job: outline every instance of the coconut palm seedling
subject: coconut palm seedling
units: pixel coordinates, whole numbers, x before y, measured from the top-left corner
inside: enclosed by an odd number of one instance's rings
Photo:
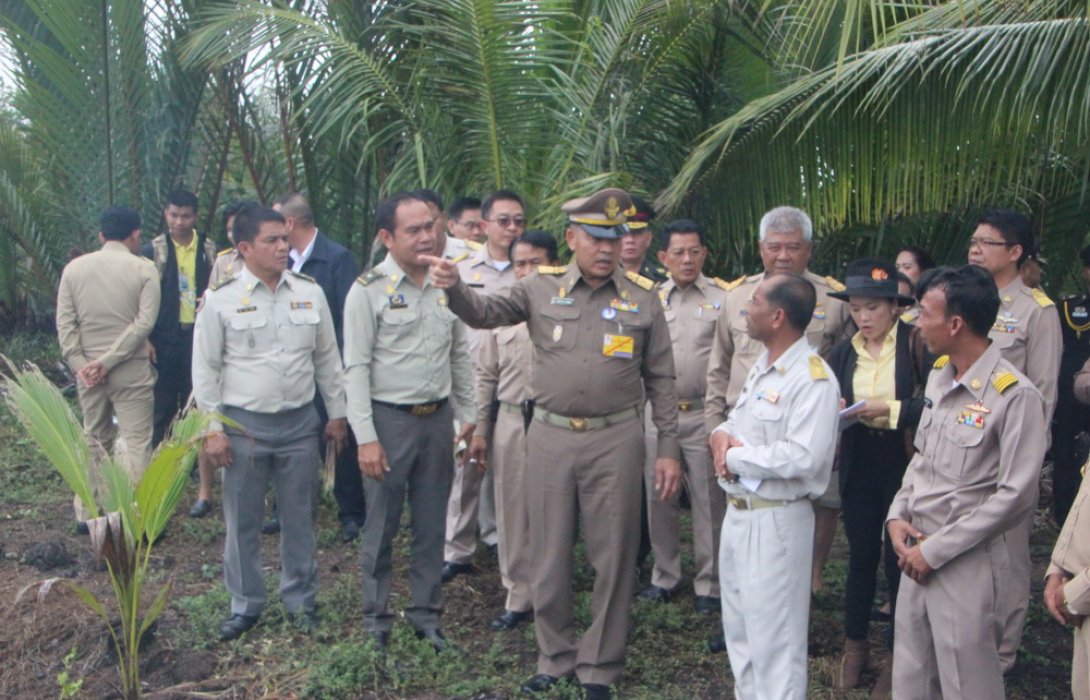
[[[144,607],[152,551],[181,498],[210,416],[191,409],[176,420],[167,439],[158,448],[141,478],[135,483],[117,462],[105,455],[100,463],[102,488],[95,494],[90,469],[91,447],[71,407],[53,383],[34,366],[21,371],[8,361],[11,377],[3,379],[4,399],[32,439],[75,494],[99,516],[88,521],[91,545],[97,562],[105,561],[121,623],[115,628],[106,604],[85,587],[70,579],[53,578],[38,581],[20,590],[17,602],[35,588],[40,601],[58,584],[65,585],[105,622],[117,653],[122,696],[128,700],[140,698],[139,654],[140,640],[163,611],[171,594],[172,580],[163,583]]]

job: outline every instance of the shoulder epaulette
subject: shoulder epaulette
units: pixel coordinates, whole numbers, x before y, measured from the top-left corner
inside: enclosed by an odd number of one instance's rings
[[[234,252],[235,248],[231,247],[221,251],[217,253],[217,257],[221,257],[229,254]]]
[[[828,379],[828,374],[823,360],[817,355],[810,355],[809,360],[809,369],[810,375],[813,380],[821,380]]]
[[[1054,302],[1041,290],[1038,288],[1030,288],[1030,294],[1041,307],[1049,307],[1054,306]]]
[[[730,282],[727,282],[717,277],[712,280],[715,285],[728,292],[740,285],[746,280],[746,276],[744,275]]]
[[[484,244],[468,239],[464,239],[465,245],[472,250],[476,251],[481,250],[484,246]]]
[[[464,252],[448,260],[454,264],[458,264],[469,257],[469,252]]]
[[[555,266],[539,265],[537,269],[539,274],[550,275],[561,275],[567,273],[567,266]]]
[[[312,277],[303,273],[289,270],[289,273],[295,277],[313,283],[317,284],[317,281]]]
[[[1016,376],[1010,372],[1006,371],[997,374],[993,377],[992,382],[993,386],[998,390],[1001,395],[1004,391],[1018,382],[1018,380]]]
[[[917,315],[911,311],[906,311],[899,316],[900,321],[904,323],[909,324],[916,320]]]
[[[942,355],[937,358],[934,363],[933,366],[934,369],[940,369],[944,367],[948,364],[949,360],[949,355]]]
[[[643,276],[635,272],[629,271],[625,273],[627,279],[636,284],[645,290],[651,290],[655,285],[654,280]]]
[[[384,277],[385,273],[381,270],[377,268],[372,268],[372,269],[360,275],[356,281],[362,285],[366,286],[378,279]]]
[[[213,292],[229,284],[238,278],[238,274],[233,276],[228,276],[220,280],[213,285],[210,285],[209,287]]]
[[[840,282],[831,276],[827,276],[823,278],[827,284],[836,292],[841,292],[845,291],[846,287]]]

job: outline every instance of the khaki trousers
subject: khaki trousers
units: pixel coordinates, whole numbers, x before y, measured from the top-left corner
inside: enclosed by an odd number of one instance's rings
[[[1009,582],[1011,574],[1005,537],[1000,536],[959,556],[931,574],[923,586],[903,574],[899,587],[895,617],[895,641],[893,657],[893,696],[899,700],[932,700],[936,698],[1004,698],[1004,685],[998,649],[1002,635],[1001,604],[1004,588]]]
[[[725,494],[719,487],[713,470],[702,411],[689,411],[679,413],[679,432],[685,483],[691,503],[695,566],[694,589],[696,596],[720,596],[717,556],[720,530],[726,507]],[[679,493],[668,501],[663,501],[654,490],[654,475],[657,447],[657,437],[650,429],[645,439],[647,456],[644,469],[651,546],[654,557],[651,584],[670,591],[679,585],[682,577],[679,521],[680,517]]]
[[[1073,655],[1071,683],[1072,697],[1078,699],[1090,698],[1090,624],[1084,622],[1074,630]]]
[[[486,470],[483,474],[475,469],[456,469],[454,475],[447,506],[445,528],[444,560],[462,564],[469,563],[475,551],[478,529],[482,541],[489,545],[497,542],[497,518],[492,470]]]
[[[730,663],[735,680],[735,697],[739,700],[804,700],[807,696],[807,650],[810,596],[810,578],[813,550],[814,512],[809,499],[801,499],[782,506],[750,510],[728,507],[723,523],[719,558],[724,632]]]
[[[153,426],[155,371],[146,357],[121,362],[109,372],[105,383],[94,387],[78,386],[78,397],[83,417],[84,431],[89,443],[91,485],[98,500],[105,488],[99,466],[106,455],[113,452],[134,483],[141,478],[150,458]],[[98,515],[92,507],[85,506],[76,496],[73,501],[76,519],[83,521]]]
[[[1036,509],[1036,497],[1034,507],[1024,519],[1005,534],[1010,564],[1010,580],[1006,582],[1000,604],[1000,620],[1003,626],[1003,634],[999,649],[1001,666],[1004,673],[1009,672],[1015,665],[1030,602],[1032,567],[1030,551],[1030,537]]]
[[[526,481],[531,545],[535,561],[532,584],[539,673],[560,677],[576,672],[581,683],[612,684],[622,675],[635,583],[634,569],[639,538],[641,472],[637,466],[645,461],[640,421],[635,418],[598,430],[576,432],[534,420],[529,428]],[[573,554],[581,518],[588,559],[595,572],[591,606],[591,622],[580,639],[576,640],[573,610]]]
[[[507,591],[505,609],[524,613],[532,608],[532,594],[530,582],[533,569],[533,561],[530,549],[529,520],[525,480],[526,464],[526,438],[522,414],[511,413],[505,408],[501,408],[493,430],[490,463],[495,489],[496,515],[499,566],[502,582]]]

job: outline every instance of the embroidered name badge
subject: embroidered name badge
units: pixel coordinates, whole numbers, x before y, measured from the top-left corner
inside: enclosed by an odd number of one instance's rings
[[[398,309],[407,308],[407,303],[403,294],[392,294],[387,296],[388,304],[389,308],[394,309]]]
[[[956,423],[962,425],[970,426],[976,429],[983,429],[985,424],[984,417],[981,413],[978,413],[971,410],[965,410],[960,413],[957,419]]]
[[[567,306],[572,306],[574,303],[574,299],[570,297],[565,296],[560,296],[552,297],[551,302],[552,305]]]
[[[256,311],[258,307],[251,305],[247,306],[243,306],[236,309],[236,313],[246,313]]]
[[[308,309],[313,309],[313,301],[302,301],[300,302],[291,302],[290,305],[291,310]]]
[[[613,357],[631,359],[634,354],[634,338],[631,336],[605,334],[603,344],[603,354],[608,357]]]

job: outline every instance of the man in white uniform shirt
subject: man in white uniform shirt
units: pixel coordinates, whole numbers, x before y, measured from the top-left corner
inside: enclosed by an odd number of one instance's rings
[[[725,639],[735,680],[735,696],[741,700],[803,700],[807,693],[807,641],[814,520],[810,499],[819,497],[828,487],[835,447],[839,391],[830,369],[803,336],[815,308],[815,286],[798,274],[774,274],[763,278],[748,305],[746,321],[749,336],[765,345],[726,421],[717,427],[710,438],[715,468],[729,499],[720,541],[720,581]]]

